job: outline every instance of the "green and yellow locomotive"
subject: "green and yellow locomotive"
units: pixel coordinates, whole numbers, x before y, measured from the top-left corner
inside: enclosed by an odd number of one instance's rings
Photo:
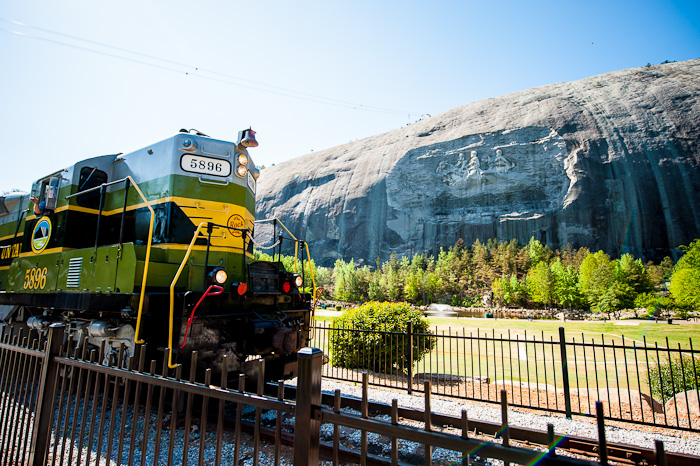
[[[256,182],[260,173],[248,155],[248,148],[258,146],[253,130],[240,131],[237,143],[213,139],[199,132],[182,130],[172,137],[130,153],[89,158],[34,182],[31,194],[11,192],[0,199],[0,325],[22,324],[41,333],[53,323],[65,323],[68,335],[79,345],[103,345],[113,353],[124,343],[128,354],[133,354],[136,344],[146,341],[150,348],[175,348],[169,355],[169,367],[186,360],[195,349],[201,366],[218,368],[225,354],[229,371],[251,372],[257,359],[266,359],[266,379],[290,377],[296,373],[296,351],[308,343],[313,307],[312,294],[303,292],[303,276],[285,270],[280,262],[252,261]],[[302,255],[308,250],[290,234],[286,239],[293,242]]]

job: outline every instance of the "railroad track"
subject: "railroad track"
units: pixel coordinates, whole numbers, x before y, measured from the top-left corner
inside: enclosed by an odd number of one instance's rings
[[[556,451],[561,451],[596,459],[600,459],[601,443],[597,440],[574,436],[558,435],[551,429],[547,431],[512,426],[507,429],[509,441],[532,447],[549,448],[551,444],[556,444]],[[358,412],[368,412],[374,415],[392,416],[392,409],[396,409],[398,417],[403,420],[418,423],[426,423],[426,412],[409,408],[392,407],[391,405],[369,401],[367,395],[367,386],[363,385],[363,399],[352,396],[342,395],[337,390],[335,395],[324,393],[321,402],[326,406],[352,409]],[[608,460],[621,464],[638,465],[648,465],[659,464],[657,450],[623,443],[604,442]],[[503,437],[503,423],[474,420],[468,420],[468,435],[492,440]],[[464,419],[460,416],[430,413],[429,419],[432,425],[460,429],[464,426]],[[698,464],[698,457],[676,452],[665,452],[667,465],[694,466]],[[340,452],[347,461],[358,461],[359,453],[347,450]],[[296,387],[285,386],[285,399],[294,399],[296,395]],[[372,464],[383,465],[391,464],[389,459],[371,456]],[[322,445],[322,455],[328,459],[332,458],[332,445]],[[277,390],[276,386],[269,384],[266,390]],[[507,420],[507,404],[503,407]],[[428,400],[425,406],[430,406]]]

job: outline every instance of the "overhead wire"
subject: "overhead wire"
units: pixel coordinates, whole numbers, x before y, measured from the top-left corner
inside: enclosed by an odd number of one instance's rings
[[[254,90],[308,101],[358,110],[380,113],[408,115],[420,115],[420,112],[393,109],[356,103],[295,90],[248,79],[213,70],[204,69],[196,66],[135,51],[43,28],[0,17],[0,21],[24,28],[30,29],[73,41],[77,41],[77,44],[62,40],[10,29],[0,26],[0,30],[23,37],[28,37],[80,50],[115,58],[176,73]],[[92,48],[87,45],[98,47],[104,49]],[[118,53],[132,55],[124,56]],[[106,50],[120,52],[113,53]]]

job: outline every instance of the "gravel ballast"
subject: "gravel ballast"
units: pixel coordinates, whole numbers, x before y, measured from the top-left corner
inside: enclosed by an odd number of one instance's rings
[[[606,421],[606,438],[609,443],[620,443],[653,449],[655,440],[663,440],[665,450],[699,456],[700,452],[700,434],[692,432],[672,430],[637,424]],[[508,414],[510,426],[546,431],[549,423],[554,424],[555,434],[581,437],[598,440],[596,419],[575,415],[573,419],[567,419],[563,416],[533,412],[512,407]],[[459,416],[462,410],[466,410],[469,419],[493,422],[498,422],[501,418],[500,405],[453,399],[432,395],[430,399],[431,410],[436,413],[454,416]],[[409,394],[396,390],[370,386],[368,390],[369,401],[391,405],[393,398],[397,399],[400,407],[423,410],[425,400],[423,394]],[[340,389],[342,394],[362,398],[362,385],[358,384],[322,379],[322,392],[332,394],[336,389]]]

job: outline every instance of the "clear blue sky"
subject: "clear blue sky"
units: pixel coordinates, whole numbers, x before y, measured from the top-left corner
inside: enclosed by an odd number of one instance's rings
[[[117,2],[90,0],[4,0],[0,2],[0,124],[2,129],[0,191],[16,188],[29,190],[32,180],[91,156],[129,151],[167,137],[181,128],[195,128],[220,139],[235,139],[238,130],[252,126],[261,145],[250,152],[257,165],[266,165],[385,132],[470,102],[556,82],[575,80],[611,71],[670,60],[700,59],[700,2],[694,1],[431,1],[239,1],[121,0]]]

